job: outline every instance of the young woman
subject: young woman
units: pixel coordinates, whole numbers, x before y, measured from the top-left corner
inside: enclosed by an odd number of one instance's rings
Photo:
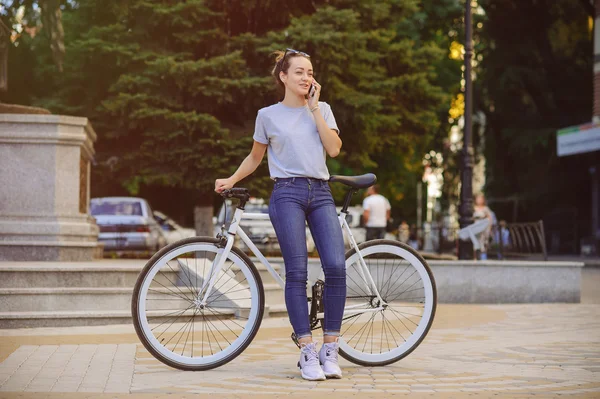
[[[286,273],[285,299],[290,321],[301,347],[299,366],[303,378],[310,380],[323,380],[327,378],[342,378],[342,373],[338,364],[338,342],[346,295],[346,281],[344,241],[335,206],[328,183],[329,175],[325,160],[327,155],[335,157],[339,154],[342,143],[339,137],[339,130],[330,106],[324,102],[319,102],[322,87],[314,78],[312,65],[308,54],[288,48],[285,52],[278,52],[272,74],[283,93],[283,101],[260,110],[257,115],[253,147],[250,153],[233,175],[228,178],[215,180],[215,191],[219,192],[232,187],[238,182],[255,171],[267,150],[270,174],[274,184],[269,205],[269,214],[279,242],[284,260]],[[323,345],[318,353],[309,324],[308,305],[306,291],[307,271],[306,223],[307,221],[320,257],[325,276]]]

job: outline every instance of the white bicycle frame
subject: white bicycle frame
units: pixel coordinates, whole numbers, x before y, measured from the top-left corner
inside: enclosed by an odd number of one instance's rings
[[[218,252],[213,262],[209,273],[210,279],[205,279],[202,287],[199,292],[197,300],[201,305],[206,305],[206,301],[210,294],[231,249],[234,243],[235,237],[237,234],[247,246],[264,265],[275,280],[282,288],[285,288],[285,282],[274,269],[268,260],[259,250],[240,226],[242,218],[250,220],[270,220],[269,215],[260,213],[245,213],[240,209],[236,209],[233,219],[227,232],[227,242],[224,248]],[[342,228],[349,237],[350,245],[358,252],[359,262],[358,270],[365,287],[365,292],[377,298],[378,302],[380,306],[368,309],[354,309],[365,305],[363,304],[346,306],[344,312],[344,317],[369,312],[376,312],[384,309],[386,303],[381,297],[363,258],[349,226],[346,220],[347,213],[341,212],[339,215],[339,221]],[[324,313],[318,313],[317,318],[322,319]]]

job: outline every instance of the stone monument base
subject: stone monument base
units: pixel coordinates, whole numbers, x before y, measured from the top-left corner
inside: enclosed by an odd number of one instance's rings
[[[93,146],[96,136],[87,118],[56,115],[0,113],[0,261],[89,261],[94,259],[98,245],[98,228],[93,217],[89,216],[90,161],[94,155]]]
[[[94,251],[98,244],[97,239],[98,229],[92,217],[85,215],[81,215],[65,217],[15,216],[11,217],[0,215],[0,229],[3,233],[0,237],[0,261],[86,261],[94,259]]]

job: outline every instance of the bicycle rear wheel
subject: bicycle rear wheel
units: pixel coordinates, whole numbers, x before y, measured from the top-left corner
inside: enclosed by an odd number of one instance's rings
[[[359,269],[359,256],[354,248],[346,253],[347,285],[347,298],[340,339],[340,354],[349,361],[366,366],[383,366],[398,361],[412,352],[424,339],[430,328],[434,318],[437,301],[435,281],[426,261],[410,247],[397,241],[385,240],[372,240],[359,245],[359,250],[381,297],[386,304],[381,305],[365,281],[366,277]]]
[[[219,274],[215,276],[214,286],[204,306],[200,303],[203,296],[202,288],[205,280],[209,281],[214,274],[211,267],[217,255],[224,252],[219,240],[208,237],[193,237],[176,242],[162,249],[150,259],[138,277],[132,297],[132,312],[134,327],[139,338],[147,350],[160,361],[172,367],[184,370],[206,370],[221,366],[237,357],[251,342],[260,326],[264,310],[264,292],[260,276],[251,260],[237,248],[232,248]]]

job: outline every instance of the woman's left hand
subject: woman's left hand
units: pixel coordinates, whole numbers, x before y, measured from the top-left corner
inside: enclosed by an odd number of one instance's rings
[[[313,108],[318,105],[318,103],[321,91],[321,86],[314,78],[313,80],[313,84],[315,88],[312,96],[309,96],[308,101],[308,105],[310,109],[314,109]]]

